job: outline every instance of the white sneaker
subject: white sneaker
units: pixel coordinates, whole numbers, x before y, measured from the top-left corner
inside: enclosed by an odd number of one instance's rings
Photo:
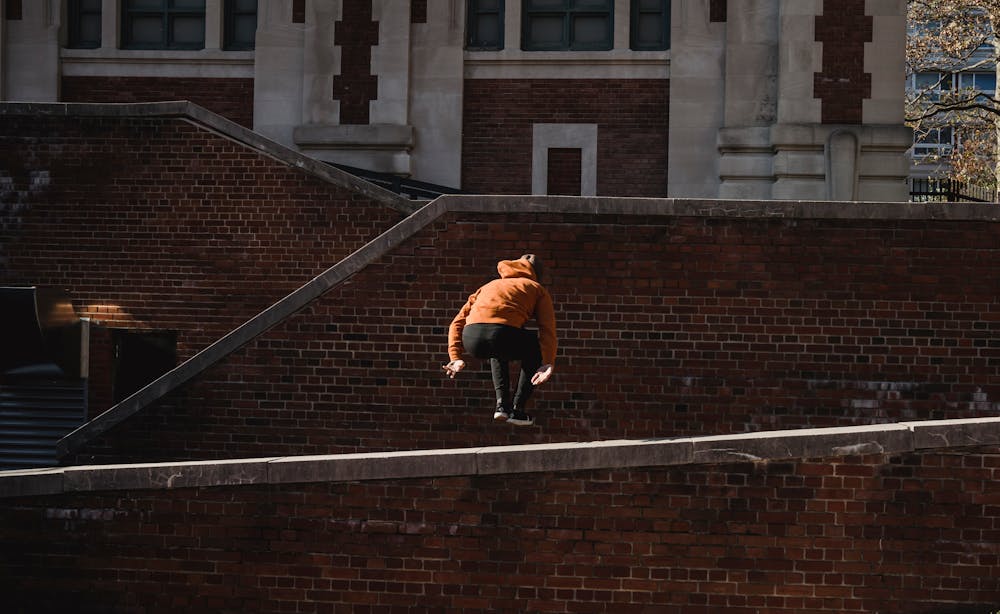
[[[518,411],[514,410],[509,417],[507,421],[510,424],[517,426],[530,426],[534,424],[534,418],[523,411]]]
[[[498,408],[494,413],[493,418],[495,421],[502,422],[508,421],[509,415],[507,412],[502,409]]]

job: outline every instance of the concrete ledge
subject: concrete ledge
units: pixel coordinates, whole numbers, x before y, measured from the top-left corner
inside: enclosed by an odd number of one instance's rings
[[[915,450],[912,424],[899,423],[878,425],[817,429],[790,430],[723,436],[710,436],[694,440],[693,461],[699,463],[717,463],[774,460],[811,457],[830,457],[875,454],[894,454]]]
[[[951,447],[989,445],[1000,445],[1000,420],[993,418],[979,418],[975,419],[946,420],[909,423],[913,431],[913,444],[915,449],[925,449]]]
[[[852,427],[775,431],[695,438],[602,441],[376,453],[115,465],[98,465],[0,472],[0,498],[54,495],[66,492],[92,492],[293,483],[341,482],[589,470],[781,461],[800,459],[833,458],[875,454],[892,455],[925,450],[1000,445],[1000,417],[962,420],[927,421]]]
[[[199,461],[172,463],[104,465],[67,467],[62,471],[64,492],[148,489],[162,489],[264,483],[268,482],[268,462],[275,459],[241,459],[214,461]]]
[[[477,474],[477,448],[451,449],[320,456],[286,457],[269,463],[269,479],[271,483],[317,482],[335,482],[365,480],[420,478]]]
[[[995,203],[940,203],[776,200],[726,200],[722,199],[589,197],[523,195],[516,196],[444,195],[435,200],[447,211],[473,213],[524,213],[529,212],[597,215],[632,215],[678,217],[759,218],[798,219],[879,220],[936,220],[1000,222],[1000,206]]]
[[[616,440],[573,443],[540,444],[483,448],[478,451],[478,473],[482,475],[533,472],[566,471],[608,468],[620,468],[688,464],[693,462],[693,440],[685,438],[654,440]]]
[[[64,491],[64,468],[53,468],[52,469],[16,470],[0,472],[0,497],[14,497],[58,494]]]

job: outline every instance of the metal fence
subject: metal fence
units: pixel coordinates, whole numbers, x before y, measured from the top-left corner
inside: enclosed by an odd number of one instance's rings
[[[993,189],[944,178],[911,178],[909,182],[910,186],[910,200],[914,202],[996,202],[996,194]]]

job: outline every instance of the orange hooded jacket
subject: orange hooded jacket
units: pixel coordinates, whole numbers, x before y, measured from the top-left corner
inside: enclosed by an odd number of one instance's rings
[[[533,267],[526,259],[500,261],[496,266],[501,278],[487,283],[470,296],[467,302],[453,320],[449,329],[449,355],[452,361],[461,359],[463,353],[462,332],[466,324],[485,323],[500,324],[521,328],[531,317],[537,321],[539,329],[539,340],[543,364],[554,364],[557,344],[554,308],[550,294],[537,280]]]

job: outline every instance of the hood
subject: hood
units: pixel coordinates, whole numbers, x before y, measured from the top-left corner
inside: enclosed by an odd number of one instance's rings
[[[531,264],[527,260],[521,259],[516,260],[506,260],[498,262],[497,269],[501,278],[514,278],[523,277],[537,281],[536,276]]]

